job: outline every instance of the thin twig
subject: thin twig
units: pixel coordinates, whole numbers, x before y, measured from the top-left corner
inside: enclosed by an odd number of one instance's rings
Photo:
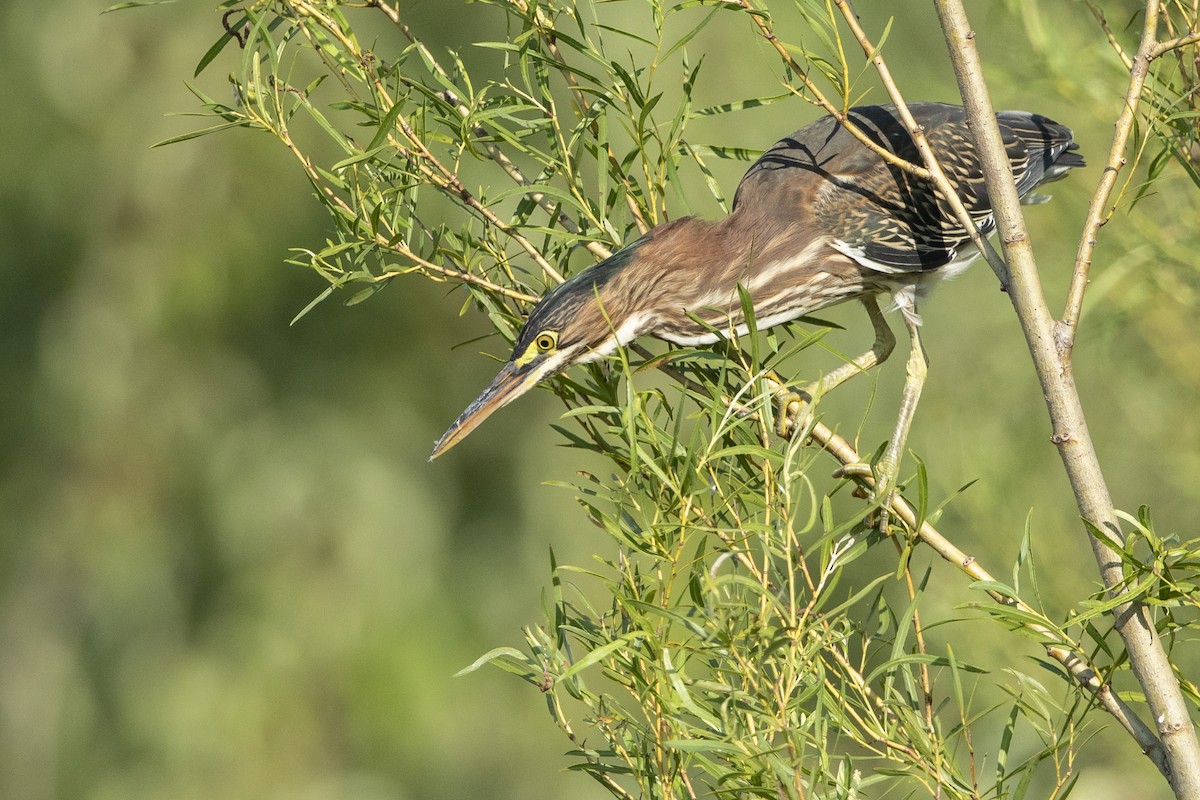
[[[979,229],[943,170],[924,133],[924,128],[915,121],[879,50],[866,35],[847,0],[834,0],[859,44],[876,69],[880,79],[910,135],[928,171],[928,176],[943,196],[975,246],[1005,287],[1008,283],[1007,266]]]
[[[398,253],[431,277],[455,281],[480,287],[499,295],[523,302],[532,303],[537,301],[537,297],[505,287],[461,269],[442,266],[422,258],[409,248],[376,232],[374,236],[375,244],[385,249]],[[314,188],[330,203],[349,216],[355,216],[353,209],[326,183],[311,161],[294,142],[285,128],[278,128],[274,131],[281,141],[297,160]],[[404,271],[393,271],[376,277],[376,282],[403,274]],[[269,120],[259,119],[262,124],[269,125]]]
[[[464,270],[442,266],[422,258],[411,250],[396,243],[388,243],[385,237],[376,236],[376,244],[384,248],[392,250],[410,261],[423,272],[436,281],[442,279],[479,287],[499,295],[528,304],[535,304],[540,297],[510,289]],[[390,270],[374,277],[374,282],[384,281],[407,273],[409,270]]]
[[[1088,208],[1058,334],[1058,346],[1065,356],[1069,354],[1074,342],[1100,229],[1108,219],[1108,205],[1120,171],[1126,162],[1125,151],[1134,126],[1143,88],[1157,47],[1156,36],[1158,14],[1147,11],[1138,51],[1131,60],[1129,81],[1121,113],[1114,125],[1115,131],[1103,172]]]
[[[527,0],[511,0],[512,4],[528,18],[538,32],[547,50],[556,63],[561,65],[560,71],[579,107],[581,118],[585,118],[590,110],[591,106],[575,75],[567,68],[566,62],[553,38],[553,26],[539,6],[531,8]],[[610,145],[607,149],[608,163],[621,182],[630,190],[626,192],[626,203],[641,233],[645,234],[652,227],[646,219],[633,196],[633,190],[637,186],[625,173]],[[594,121],[590,126],[594,136],[598,131],[597,125]]]
[[[1132,69],[1133,65],[1132,59],[1129,56],[1111,28],[1103,11],[1098,8],[1092,0],[1086,0],[1086,5],[1096,19],[1099,25],[1104,33],[1109,44],[1120,58],[1126,69]]]
[[[809,96],[800,95],[805,100],[822,108],[866,147],[889,164],[919,178],[930,179],[931,174],[927,167],[912,163],[881,146],[850,120],[843,108],[832,103],[808,75],[806,68],[795,60],[786,47],[777,37],[766,16],[748,0],[736,0],[741,7],[748,12],[763,36],[775,49],[794,76],[798,79]]]
[[[1194,31],[1170,40],[1160,42],[1149,52],[1149,57],[1152,61],[1173,50],[1180,49],[1195,44],[1200,43],[1200,32]]]
[[[397,114],[395,123],[416,153],[415,162],[420,173],[433,186],[455,198],[477,213],[488,223],[508,236],[524,250],[547,276],[561,284],[563,277],[544,257],[538,249],[519,231],[503,221],[468,190],[455,172],[441,163],[412,128],[403,114]],[[349,53],[353,54],[361,63],[364,59],[362,50],[336,23],[308,2],[301,0],[293,0],[289,3],[298,15],[315,21]],[[380,79],[364,67],[364,72],[375,91],[375,98],[385,116],[391,112],[395,103]],[[389,134],[389,140],[402,152],[407,152],[409,148],[395,142]],[[323,51],[316,41],[312,44],[318,52]]]
[[[1059,346],[1068,353],[1073,345],[1100,230],[1109,217],[1108,205],[1120,171],[1126,164],[1125,152],[1134,127],[1142,93],[1153,61],[1169,52],[1200,42],[1200,33],[1193,32],[1162,42],[1156,41],[1157,14],[1147,14],[1138,51],[1131,60],[1117,43],[1102,14],[1089,4],[1129,71],[1130,77],[1122,112],[1115,124],[1115,131],[1105,168],[1087,211],[1084,231],[1076,257],[1072,280],[1069,288],[1059,331]]]
[[[910,600],[913,604],[912,619],[914,638],[917,653],[926,656],[928,652],[925,640],[924,630],[919,612],[916,606],[917,591],[913,579],[910,564],[905,560],[904,565],[904,573],[906,589]],[[935,731],[934,723],[934,699],[931,676],[928,661],[921,660],[918,665],[923,702],[923,707],[926,727],[929,732]],[[904,546],[898,538],[893,540],[902,560]]]
[[[398,9],[390,6],[382,0],[372,0],[375,7],[381,10],[400,30],[407,39],[420,50],[421,54],[434,71],[446,81],[450,83],[450,75],[421,40],[417,38],[410,28],[400,17]],[[531,182],[516,163],[494,142],[482,142],[484,151],[517,185],[530,186]],[[536,191],[527,195],[545,211],[556,219],[559,225],[572,234],[581,235],[584,231],[563,210],[557,209],[555,203],[544,194]],[[464,120],[470,115],[470,109],[455,95],[448,90],[442,93],[446,100]],[[589,241],[583,246],[599,258],[604,260],[612,255],[612,251],[597,241]],[[480,130],[487,130],[480,125]]]
[[[850,703],[844,703],[841,709],[858,724],[862,731],[874,737],[876,741],[859,743],[883,755],[889,752],[899,753],[906,757],[910,764],[922,770],[932,779],[941,784],[958,785],[951,774],[946,773],[934,760],[929,759],[926,752],[893,739],[889,734],[894,732],[893,725],[884,725],[880,720],[873,718],[870,725]],[[849,662],[843,652],[837,647],[825,648],[824,653],[840,666],[844,676],[850,680],[858,694],[872,702],[865,709],[881,714],[890,720],[896,720],[896,715],[887,698],[881,696],[872,689],[859,668]],[[837,684],[831,679],[826,678],[826,687],[835,698],[841,693]],[[823,621],[823,626],[828,631],[828,622]]]

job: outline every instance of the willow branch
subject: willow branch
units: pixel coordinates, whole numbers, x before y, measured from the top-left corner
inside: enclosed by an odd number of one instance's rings
[[[1157,15],[1147,14],[1137,53],[1131,59],[1117,42],[1103,15],[1089,3],[1103,30],[1130,73],[1123,109],[1114,126],[1115,131],[1103,174],[1094,193],[1085,218],[1085,227],[1076,256],[1074,270],[1063,313],[1059,346],[1069,351],[1073,345],[1100,230],[1110,216],[1109,204],[1121,170],[1126,164],[1125,152],[1134,127],[1142,93],[1153,61],[1172,51],[1200,43],[1200,33],[1194,31],[1165,41],[1156,41]]]
[[[523,302],[532,303],[537,301],[537,297],[500,285],[462,269],[442,266],[421,257],[401,243],[391,241],[380,233],[376,232],[373,237],[374,244],[401,255],[418,269],[436,280],[449,280],[478,287],[499,295]],[[279,128],[275,132],[285,146],[297,160],[316,191],[322,195],[328,203],[338,208],[348,216],[355,217],[355,212],[324,180],[309,158],[301,151],[284,128]],[[402,270],[388,272],[375,277],[375,282],[389,279],[406,272]],[[259,119],[264,125],[269,123],[264,119]]]
[[[1140,44],[1130,63],[1130,76],[1121,113],[1115,124],[1115,131],[1103,172],[1088,208],[1062,318],[1059,346],[1067,354],[1073,346],[1100,229],[1108,219],[1108,205],[1120,171],[1126,163],[1125,153],[1129,138],[1132,133],[1144,85],[1158,46],[1156,39],[1158,13],[1150,14],[1148,9],[1144,23]]]
[[[1161,754],[1155,734],[1098,674],[1083,655],[1081,646],[1047,620],[1043,623],[1022,621],[1024,628],[1044,638],[1043,647],[1049,656],[1064,666],[1076,681],[1093,696],[1102,707],[1154,757],[1154,750]],[[1000,584],[973,556],[968,555],[926,520],[919,520],[915,509],[898,492],[892,499],[889,510],[899,519],[942,559],[977,582]],[[819,421],[814,421],[805,435],[846,467],[857,467],[864,463],[861,456],[848,441]],[[986,589],[986,594],[997,603],[1017,610],[1028,616],[1045,619],[1044,615],[1014,596]],[[868,492],[875,490],[875,480],[870,471],[846,470],[842,473]],[[769,376],[765,381],[772,395],[789,389]],[[725,399],[741,413],[751,415],[755,413],[753,409]],[[691,382],[676,371],[659,366],[678,381]]]
[[[421,40],[414,35],[411,29],[402,19],[397,8],[390,6],[382,0],[372,0],[372,5],[383,12],[409,42],[418,48],[427,64],[446,81],[450,83],[450,75]],[[519,186],[530,186],[532,182],[526,177],[521,169],[499,146],[492,142],[482,142],[484,152]],[[583,229],[553,202],[541,192],[532,191],[527,195],[564,229],[575,235],[582,235]],[[441,95],[464,120],[469,116],[470,109],[455,95],[447,89]],[[610,257],[612,252],[600,242],[592,240],[583,245],[598,258],[603,259]],[[479,130],[486,132],[486,127],[480,126]]]
[[[537,303],[539,297],[508,288],[461,269],[442,266],[422,258],[408,248],[396,243],[389,243],[384,236],[376,236],[375,243],[379,246],[395,252],[413,263],[415,267],[436,281],[447,280],[478,287],[498,295],[529,304]],[[375,282],[387,280],[409,272],[409,270],[391,270],[374,277]]]
[[[545,258],[537,248],[519,231],[502,220],[467,189],[456,173],[445,166],[428,148],[402,113],[395,117],[395,124],[409,143],[407,147],[389,135],[389,142],[405,155],[413,151],[417,156],[414,160],[421,175],[434,187],[453,197],[478,214],[489,224],[508,236],[526,252],[546,275],[561,283],[564,278]],[[356,42],[337,24],[309,2],[294,0],[290,4],[298,15],[314,21],[338,41],[345,51],[354,55],[360,62],[364,62],[364,54]],[[364,76],[374,90],[375,98],[385,117],[394,108],[395,102],[379,78],[364,68]],[[324,52],[315,40],[312,45],[319,52]]]
[[[560,71],[574,98],[580,109],[581,117],[585,117],[591,107],[583,90],[574,74],[567,69],[565,60],[553,38],[553,28],[540,7],[531,7],[528,0],[510,0],[515,7],[530,18],[548,51],[556,63],[561,64]],[[629,191],[626,195],[626,203],[642,234],[648,232],[651,227]],[[608,164],[626,187],[631,189],[636,185],[627,177],[610,145],[607,149]],[[590,127],[594,136],[598,131],[597,125],[593,122]]]
[[[1104,33],[1109,44],[1113,49],[1127,69],[1132,69],[1133,65],[1132,60],[1122,46],[1108,22],[1106,17],[1102,10],[1099,9],[1092,0],[1085,0],[1086,5],[1096,19],[1099,25]]]
[[[1157,750],[1158,740],[1154,733],[1112,689],[1082,655],[1082,648],[1066,636],[1064,632],[1048,624],[1024,621],[1024,628],[1044,638],[1043,647],[1048,655],[1063,666],[1076,681],[1148,752]],[[891,512],[917,534],[919,539],[945,561],[978,582],[999,583],[974,557],[965,553],[927,521],[921,520],[919,527],[916,510],[897,493],[890,504]],[[862,463],[862,459],[850,443],[820,422],[814,422],[809,437],[847,468]],[[1032,617],[1044,617],[1017,597],[987,589],[988,596],[998,604],[1012,608]],[[868,492],[874,490],[874,480],[870,473],[846,473]]]
[[[1150,51],[1149,58],[1152,60],[1156,59],[1169,52],[1195,44],[1200,43],[1200,32],[1194,31],[1170,40],[1160,42]]]
[[[924,128],[915,121],[879,50],[866,35],[847,0],[834,0],[867,58],[871,60],[887,92],[911,137],[929,173],[929,177],[944,197],[958,220],[970,237],[972,242],[1005,287],[1008,282],[1007,267],[975,223],[938,161],[924,134]]]
[[[1058,325],[1049,313],[1024,225],[1009,163],[995,118],[972,32],[961,0],[934,0],[981,160],[990,199],[1010,270],[1009,296],[1022,326],[1047,404],[1053,430],[1052,441],[1057,447],[1083,519],[1088,522],[1088,536],[1105,588],[1114,596],[1124,590],[1125,575],[1120,555],[1121,531],[1087,426],[1073,374],[1069,351],[1058,347]],[[1128,601],[1114,607],[1114,625],[1124,643],[1133,673],[1145,694],[1160,740],[1143,749],[1166,776],[1178,798],[1200,799],[1200,746],[1183,695],[1148,609],[1140,602]],[[1158,0],[1147,0],[1142,52],[1147,38],[1153,41],[1159,10]]]
[[[928,168],[913,163],[882,147],[851,121],[843,108],[832,103],[809,76],[807,67],[796,61],[788,51],[787,47],[779,40],[765,15],[748,0],[736,0],[740,7],[748,12],[763,37],[770,43],[793,74],[801,83],[808,96],[800,95],[807,101],[818,106],[835,119],[862,144],[889,164],[907,173],[927,180],[932,177]]]

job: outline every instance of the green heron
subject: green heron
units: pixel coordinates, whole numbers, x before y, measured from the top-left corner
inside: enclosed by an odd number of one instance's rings
[[[810,389],[827,390],[888,357],[895,341],[874,297],[888,292],[910,333],[911,349],[899,422],[877,469],[881,481],[893,481],[927,365],[919,337],[918,303],[935,283],[959,272],[979,255],[968,234],[931,183],[887,163],[832,117],[824,117],[776,143],[751,166],[736,190],[732,213],[717,222],[685,217],[660,225],[625,248],[550,290],[531,312],[519,334],[509,362],[436,443],[431,459],[449,450],[494,412],[543,380],[576,364],[597,360],[645,334],[686,346],[718,342],[727,333],[748,331],[738,287],[751,297],[757,328],[765,329],[847,300],[862,300],[877,334],[873,348],[826,375]],[[1039,114],[1005,110],[996,115],[1022,201],[1040,202],[1031,190],[1084,164],[1069,129]],[[995,227],[973,140],[962,107],[936,103],[914,103],[909,108],[973,220],[986,236]],[[915,164],[921,161],[915,145],[892,105],[851,108],[848,118],[878,145]]]

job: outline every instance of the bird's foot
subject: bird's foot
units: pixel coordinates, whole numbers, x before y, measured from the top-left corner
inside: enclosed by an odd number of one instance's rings
[[[797,431],[809,427],[812,416],[811,409],[811,399],[806,393],[791,391],[778,396],[779,410],[775,426],[777,434],[782,438],[789,439],[793,437]]]
[[[776,433],[782,438],[789,439],[798,431],[808,427],[811,419],[811,393],[788,385],[774,370],[764,375],[768,388],[773,393],[778,404],[778,412],[775,422]]]
[[[898,493],[898,464],[885,458],[880,460],[875,466],[865,463],[854,463],[845,465],[834,472],[833,478],[862,478],[869,488],[869,497],[879,505],[878,529],[885,535],[889,533],[890,515],[891,506]]]

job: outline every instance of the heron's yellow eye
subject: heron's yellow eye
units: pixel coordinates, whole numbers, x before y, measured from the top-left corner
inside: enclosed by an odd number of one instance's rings
[[[551,330],[546,330],[537,334],[520,355],[514,359],[515,366],[521,367],[531,363],[540,356],[545,356],[557,350],[558,332]]]

